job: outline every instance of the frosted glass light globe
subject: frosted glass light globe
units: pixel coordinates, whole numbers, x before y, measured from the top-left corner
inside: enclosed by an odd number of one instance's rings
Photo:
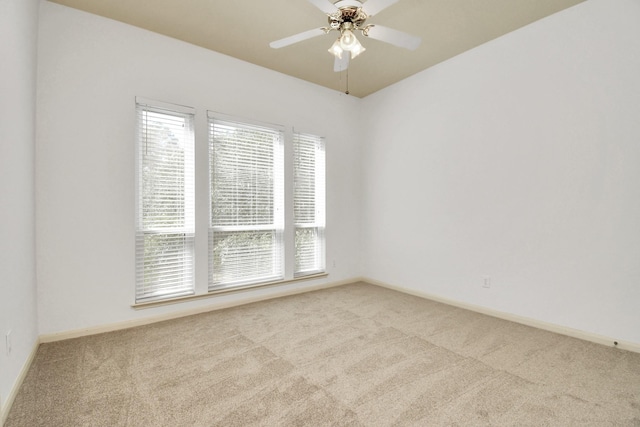
[[[340,45],[343,50],[350,50],[358,43],[356,38],[352,31],[348,30],[344,30],[340,39]]]

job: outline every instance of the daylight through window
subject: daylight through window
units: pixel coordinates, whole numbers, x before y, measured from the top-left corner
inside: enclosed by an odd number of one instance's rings
[[[194,293],[194,242],[195,232],[194,191],[194,150],[193,113],[170,111],[138,103],[137,172],[136,270],[136,302],[161,298],[180,296]]]
[[[281,126],[250,122],[210,112],[206,116],[208,132],[202,135],[202,143],[196,145],[195,110],[187,107],[136,98],[137,126],[136,153],[136,273],[135,300],[136,304],[282,282],[325,272],[325,140],[321,137],[309,134],[289,133]],[[207,167],[195,170],[196,156],[208,156]],[[204,248],[196,250],[196,240],[203,243],[207,241],[206,254]],[[196,283],[196,276],[209,279]]]
[[[294,211],[295,233],[295,276],[303,276],[324,271],[325,267],[324,233],[325,225],[325,150],[323,138],[312,135],[296,133],[293,138],[294,150]]]
[[[283,236],[284,226],[284,171],[283,130],[271,127],[259,126],[210,118],[209,153],[210,181],[209,284],[210,290],[245,284],[280,280],[284,278],[283,260],[284,244]]]

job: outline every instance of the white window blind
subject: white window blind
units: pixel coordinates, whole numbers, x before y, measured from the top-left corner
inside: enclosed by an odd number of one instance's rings
[[[137,302],[194,294],[194,236],[195,230],[194,207],[194,135],[193,128],[194,114],[185,108],[175,106],[175,112],[169,107],[150,106],[137,99],[137,170],[136,287],[135,297]]]
[[[213,290],[284,279],[283,255],[284,199],[283,130],[276,127],[248,124],[225,119],[210,115],[209,122],[210,213],[209,246],[209,289]]]
[[[325,240],[324,236],[325,226],[325,148],[323,138],[312,135],[295,133],[293,141],[294,147],[294,211],[295,233],[295,267],[294,272],[297,277],[325,271]]]

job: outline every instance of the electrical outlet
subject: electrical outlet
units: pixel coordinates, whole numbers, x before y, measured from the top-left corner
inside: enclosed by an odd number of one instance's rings
[[[491,286],[491,280],[490,276],[484,276],[483,279],[483,288],[490,288]]]
[[[9,330],[6,334],[5,336],[6,346],[6,352],[7,356],[10,356],[12,350],[11,333],[13,331]]]

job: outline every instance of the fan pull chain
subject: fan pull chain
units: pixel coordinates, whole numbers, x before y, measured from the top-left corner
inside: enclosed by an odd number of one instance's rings
[[[349,95],[349,72],[347,67],[346,74],[346,89],[345,94],[348,95]]]

